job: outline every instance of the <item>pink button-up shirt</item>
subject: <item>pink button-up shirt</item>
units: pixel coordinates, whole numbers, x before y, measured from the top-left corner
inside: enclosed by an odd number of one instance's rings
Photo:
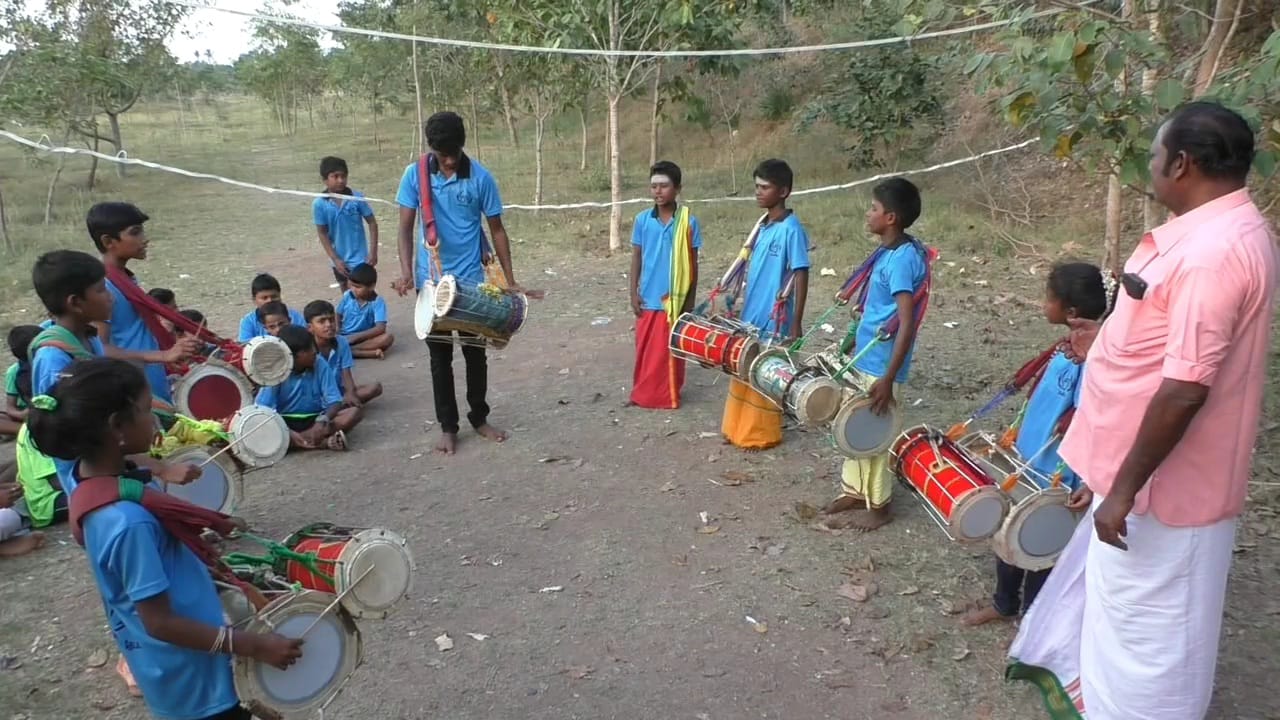
[[[1197,383],[1211,390],[1182,438],[1136,498],[1134,512],[1151,512],[1165,525],[1202,526],[1238,515],[1243,509],[1264,390],[1277,273],[1277,249],[1270,228],[1244,189],[1213,200],[1147,233],[1126,264],[1125,271],[1138,274],[1149,285],[1143,300],[1134,300],[1121,289],[1113,314],[1105,321],[1087,357],[1079,408],[1059,451],[1063,459],[1097,494],[1108,494],[1122,462],[1135,442],[1139,425],[1154,394],[1164,379]]]

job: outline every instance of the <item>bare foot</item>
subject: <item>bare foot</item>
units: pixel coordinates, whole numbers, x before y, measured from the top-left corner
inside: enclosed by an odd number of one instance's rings
[[[434,448],[436,452],[447,455],[452,455],[456,452],[457,433],[442,432],[439,440]]]
[[[494,442],[499,443],[505,442],[508,437],[507,433],[492,426],[487,423],[475,428],[476,432],[482,436]]]
[[[14,538],[7,541],[0,543],[0,556],[9,557],[15,557],[26,554],[35,550],[43,545],[44,539],[44,534],[40,532],[33,532]]]
[[[842,513],[861,508],[865,508],[866,504],[865,499],[859,496],[845,494],[835,499],[821,509],[821,513],[827,515]]]
[[[374,351],[374,359],[381,360],[385,358],[385,351],[381,349]]]
[[[326,442],[328,449],[335,451],[344,451],[348,449],[345,433],[343,431],[339,430],[329,437]]]
[[[142,693],[136,682],[129,666],[124,656],[120,654],[116,669],[117,674],[125,681],[129,694],[134,697],[142,697]]]
[[[892,516],[887,506],[882,508],[871,510],[864,510],[856,512],[850,517],[845,527],[861,532],[868,532],[876,530],[892,521]]]
[[[316,445],[307,435],[301,432],[291,430],[290,435],[291,445],[299,449],[308,450],[315,449]]]
[[[1013,620],[1013,617],[1000,614],[991,604],[986,606],[972,610],[964,614],[961,619],[962,623],[967,626],[974,627],[984,625],[993,622],[1007,622]]]

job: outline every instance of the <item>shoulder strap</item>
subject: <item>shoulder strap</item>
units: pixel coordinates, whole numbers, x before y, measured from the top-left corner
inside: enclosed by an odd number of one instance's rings
[[[430,179],[436,170],[436,164],[433,157],[429,152],[421,156],[418,165],[420,208],[424,230],[424,241],[429,249],[435,249],[438,245],[438,233],[435,221],[431,196],[431,184]]]
[[[30,357],[34,359],[36,351],[45,346],[53,347],[63,351],[75,359],[90,359],[96,356],[75,334],[65,327],[55,324],[41,331],[30,343],[28,352]]]
[[[141,503],[145,486],[138,480],[126,477],[96,476],[81,480],[71,495],[69,503],[69,518],[74,539],[79,545],[84,546],[83,519],[91,513],[101,508],[121,500]]]

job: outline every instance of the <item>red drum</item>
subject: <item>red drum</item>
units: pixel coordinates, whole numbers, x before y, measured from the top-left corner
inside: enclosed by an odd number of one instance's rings
[[[716,367],[746,382],[750,382],[750,366],[762,349],[760,343],[751,337],[745,327],[722,318],[697,316],[690,313],[684,313],[678,317],[672,329],[669,347],[674,356],[712,367]]]
[[[920,495],[927,511],[953,540],[972,541],[989,538],[997,532],[1009,510],[1009,499],[980,467],[974,458],[960,446],[946,438],[943,432],[924,426],[917,426],[902,432],[891,451],[896,473]]]
[[[179,413],[195,419],[224,421],[242,408],[253,403],[253,388],[248,379],[239,369],[225,362],[211,359],[193,366],[174,385],[174,403]]]
[[[411,590],[415,564],[404,537],[388,530],[372,528],[345,528],[326,523],[315,523],[295,532],[283,544],[295,553],[310,557],[304,562],[290,559],[280,563],[275,571],[306,589],[339,594],[345,609],[357,618],[382,618]]]

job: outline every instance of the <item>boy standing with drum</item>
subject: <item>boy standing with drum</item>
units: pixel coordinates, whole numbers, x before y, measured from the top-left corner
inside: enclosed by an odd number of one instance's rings
[[[1027,462],[1029,469],[1020,475],[1045,490],[1055,476],[1063,489],[1074,492],[1079,485],[1079,477],[1061,462],[1058,447],[1071,415],[1078,404],[1083,375],[1083,366],[1058,348],[1034,384],[1018,422],[1015,446],[1018,456]],[[1101,269],[1088,263],[1065,263],[1054,266],[1049,275],[1043,304],[1044,316],[1051,324],[1066,326],[1071,319],[1099,320],[1105,313],[1109,304]],[[967,613],[962,619],[966,625],[975,626],[995,621],[1015,619],[1034,601],[1052,568],[1035,571],[1026,571],[997,558],[995,591],[991,604]]]
[[[680,405],[680,393],[684,379],[684,361],[673,356],[669,350],[671,329],[679,315],[692,310],[695,298],[698,274],[698,251],[702,243],[698,221],[686,207],[677,207],[677,197],[681,191],[682,172],[674,162],[660,161],[651,168],[650,187],[656,207],[638,213],[633,228],[630,276],[631,308],[636,317],[636,355],[630,404],[648,409],[677,409]]]
[[[928,250],[906,231],[921,215],[921,200],[918,187],[903,178],[892,178],[873,188],[871,208],[866,213],[866,229],[879,238],[878,256],[871,269],[856,335],[855,360],[849,376],[870,398],[872,412],[881,415],[893,411],[895,389],[905,382],[909,372],[917,327],[917,314],[924,298],[918,297],[928,278]],[[862,531],[875,530],[891,521],[890,509],[893,482],[887,451],[874,456],[846,459],[842,467],[841,495],[823,509],[824,516],[850,512],[850,517],[837,519],[826,517],[822,522],[829,527],[849,527]],[[889,327],[896,318],[898,329],[889,337]]]
[[[398,242],[401,278],[392,285],[402,297],[412,289],[420,292],[427,281],[438,282],[447,274],[466,282],[484,283],[485,246],[481,219],[488,224],[495,254],[510,292],[524,292],[514,280],[509,241],[502,219],[503,207],[497,184],[486,168],[463,151],[466,135],[463,120],[456,112],[438,112],[427,119],[423,130],[430,153],[405,168],[396,198],[400,206]],[[452,365],[453,343],[452,334],[433,334],[425,340],[429,351],[436,416],[443,432],[435,450],[449,456],[456,451],[459,418]],[[481,338],[462,334],[462,353],[466,366],[466,395],[470,410],[467,418],[477,433],[495,442],[505,442],[507,434],[488,423],[486,351]]]

